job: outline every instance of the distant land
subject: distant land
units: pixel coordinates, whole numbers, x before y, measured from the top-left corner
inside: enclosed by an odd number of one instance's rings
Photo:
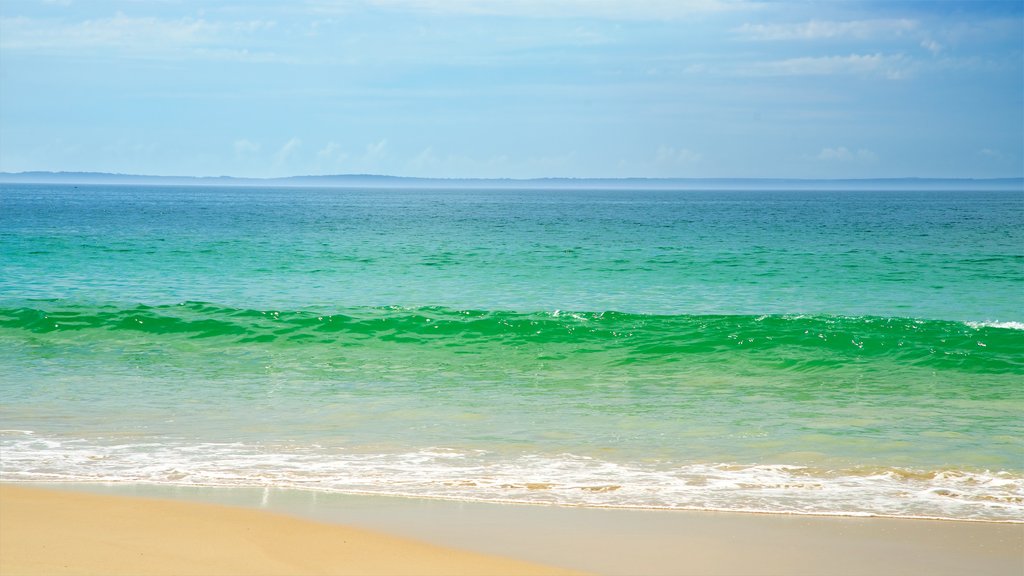
[[[0,172],[0,183],[108,185],[221,186],[250,187],[401,188],[424,188],[515,189],[534,188],[557,189],[626,189],[699,190],[911,190],[973,189],[982,190],[1024,190],[1024,178],[947,179],[931,178],[815,179],[752,178],[542,178],[528,179],[428,178],[357,174],[295,176],[270,178],[161,176],[90,172],[58,172],[32,171],[14,173]]]

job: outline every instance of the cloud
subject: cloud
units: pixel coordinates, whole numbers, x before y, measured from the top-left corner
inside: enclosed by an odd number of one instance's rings
[[[685,148],[678,148],[667,146],[661,146],[658,150],[655,156],[655,163],[661,165],[672,165],[676,166],[683,165],[688,165],[700,162],[703,159],[701,154]]]
[[[989,159],[1002,161],[1005,157],[999,150],[988,148],[983,148],[977,152],[978,155]]]
[[[942,51],[944,47],[939,43],[931,39],[926,39],[921,41],[920,45],[934,55],[938,54]]]
[[[366,151],[361,161],[370,163],[375,162],[383,158],[386,154],[386,150],[388,142],[387,139],[382,139],[375,143],[371,143],[366,146]]]
[[[484,161],[465,155],[439,152],[432,146],[427,146],[409,160],[405,166],[406,174],[413,176],[446,178],[453,177],[471,177],[475,175],[483,175],[493,171],[494,167],[500,167],[507,161],[507,157],[492,157]]]
[[[240,49],[221,48],[217,49],[200,48],[196,48],[187,55],[201,60],[256,63],[279,63],[296,64],[296,59],[269,52],[254,52],[244,48]]]
[[[281,147],[275,155],[275,165],[281,166],[288,162],[289,159],[301,145],[301,140],[295,137],[293,137]]]
[[[833,148],[823,148],[815,158],[821,161],[832,162],[873,162],[877,160],[877,155],[872,151],[863,148],[853,151],[843,146]]]
[[[842,56],[800,57],[774,61],[755,63],[740,69],[741,75],[760,76],[818,76],[844,74],[879,75],[892,79],[903,79],[908,73],[907,59],[901,54],[890,55],[877,53],[873,54],[853,54]]]
[[[239,139],[235,141],[233,145],[236,158],[244,158],[249,157],[257,153],[261,148],[260,144],[251,141],[246,139]]]
[[[644,20],[667,20],[701,14],[734,10],[755,7],[756,3],[740,0],[633,0],[629,2],[618,0],[367,0],[370,5],[389,9],[431,12],[446,14],[457,14],[538,18],[578,18]],[[352,2],[339,1],[320,1],[321,8],[347,9]]]
[[[578,156],[577,151],[574,150],[563,153],[554,153],[546,155],[529,157],[526,162],[526,165],[528,177],[542,177],[549,176],[553,174],[565,174],[567,170],[574,166],[578,160]]]
[[[410,162],[411,167],[416,170],[425,170],[436,166],[440,160],[434,152],[433,147],[428,146],[415,156]]]
[[[215,27],[202,19],[185,18],[174,20],[162,20],[150,17],[142,18],[129,17],[119,13],[113,17],[89,20],[73,23],[24,18],[4,18],[3,23],[5,30],[3,46],[8,49],[44,49],[58,47],[106,47],[141,46],[147,44],[170,44],[176,46],[200,44],[213,35]]]
[[[342,163],[350,157],[346,152],[342,150],[341,146],[335,142],[330,141],[321,149],[317,153],[318,160],[330,163]]]
[[[7,50],[62,52],[90,50],[116,50],[125,55],[135,58],[215,57],[221,59],[253,59],[256,55],[243,48],[225,47],[245,37],[275,27],[275,22],[258,20],[218,23],[199,18],[162,19],[153,17],[132,17],[119,12],[111,17],[69,22],[60,20],[19,17],[0,19],[0,27],[4,32],[0,39],[0,48]]]
[[[875,20],[829,21],[816,20],[800,23],[772,24],[754,24],[746,23],[733,30],[736,34],[749,40],[770,41],[838,39],[863,39],[896,35],[916,30],[919,25],[917,21],[906,19],[873,19]]]

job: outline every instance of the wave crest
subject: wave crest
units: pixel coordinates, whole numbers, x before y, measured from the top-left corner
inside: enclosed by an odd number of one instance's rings
[[[484,352],[494,346],[543,349],[544,357],[553,360],[607,353],[607,363],[670,362],[685,358],[723,359],[742,355],[771,359],[784,369],[811,370],[864,359],[889,358],[902,364],[975,372],[1024,373],[1024,338],[1016,323],[976,323],[894,317],[810,315],[654,315],[617,312],[523,312],[453,309],[442,307],[354,307],[328,313],[306,310],[260,310],[224,307],[202,302],[185,302],[177,305],[128,307],[75,305],[60,302],[43,307],[0,308],[0,331],[41,335],[92,332],[110,337],[146,335],[151,338],[203,339],[206,347],[247,345],[432,347],[455,350]]]

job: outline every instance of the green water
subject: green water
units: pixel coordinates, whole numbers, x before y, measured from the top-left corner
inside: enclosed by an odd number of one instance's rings
[[[0,189],[0,413],[4,479],[298,486],[312,489],[574,504],[1024,520],[1024,254],[1024,196],[1019,192],[754,192],[337,190],[6,186]]]

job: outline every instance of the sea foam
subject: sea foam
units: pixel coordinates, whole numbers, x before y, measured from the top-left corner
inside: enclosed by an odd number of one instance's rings
[[[859,467],[833,469],[777,464],[691,463],[624,463],[573,454],[520,454],[511,458],[482,450],[460,450],[436,447],[408,452],[378,453],[326,449],[316,446],[270,446],[239,443],[101,442],[17,432],[2,432],[0,472],[5,481],[150,483],[154,484],[299,488],[343,493],[393,495],[464,500],[581,506],[730,511],[851,516],[880,516],[1024,522],[1024,475],[1004,471]]]

